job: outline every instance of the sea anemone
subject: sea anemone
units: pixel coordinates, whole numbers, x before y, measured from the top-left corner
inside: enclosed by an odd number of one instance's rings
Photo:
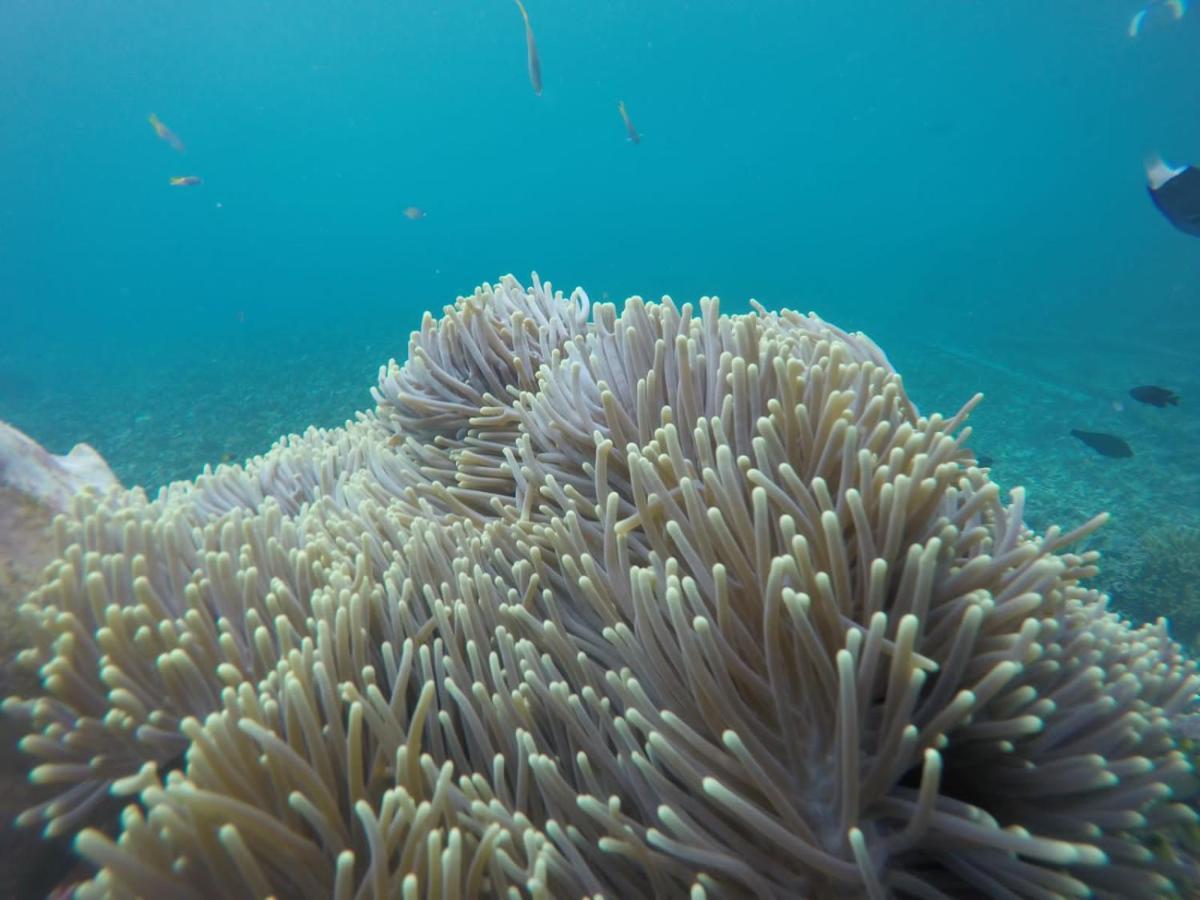
[[[590,306],[580,290],[567,299],[535,280],[528,292],[510,278],[478,290],[413,335],[407,363],[382,369],[373,414],[278,444],[267,455],[164,490],[153,503],[137,492],[83,498],[55,526],[59,561],[23,607],[47,695],[5,706],[28,720],[34,780],[62,784],[59,797],[25,815],[56,833],[78,832],[77,849],[100,870],[79,896],[465,896],[1148,897],[1188,889],[1197,863],[1182,835],[1194,826],[1192,767],[1173,726],[1194,700],[1200,678],[1160,623],[1135,629],[1080,583],[1094,574],[1095,556],[1067,550],[1103,520],[1036,536],[1023,526],[1021,490],[1007,504],[965,447],[967,414],[919,416],[883,353],[865,337],[789,311],[720,316],[716,300]],[[89,825],[109,792],[128,798],[116,840]]]

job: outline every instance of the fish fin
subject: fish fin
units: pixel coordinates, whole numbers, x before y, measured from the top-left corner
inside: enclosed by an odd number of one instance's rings
[[[1144,163],[1147,179],[1151,189],[1156,191],[1173,178],[1185,171],[1187,167],[1169,167],[1158,154],[1152,154],[1146,158]]]

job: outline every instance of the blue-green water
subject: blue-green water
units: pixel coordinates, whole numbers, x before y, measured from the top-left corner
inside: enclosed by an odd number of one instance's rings
[[[1136,40],[1125,33],[1134,4],[912,3],[529,3],[546,84],[539,98],[528,83],[521,15],[507,2],[113,4],[8,0],[0,33],[0,415],[60,453],[82,439],[96,445],[126,482],[153,486],[265,448],[280,433],[339,423],[366,405],[377,365],[402,353],[421,313],[508,271],[586,287],[594,298],[721,295],[727,308],[792,305],[869,333],[885,346],[923,409],[950,411],[979,388],[990,396],[974,422],[1001,481],[1031,485],[1034,514],[1197,515],[1200,374],[1200,243],[1170,228],[1146,197],[1141,160],[1155,150],[1177,163],[1200,159],[1200,13],[1175,21],[1158,6]],[[1121,433],[1136,449],[1133,461],[1100,459],[1065,434],[1072,427]],[[1184,395],[1180,409],[1138,407],[1124,393],[1138,383],[1163,383]],[[183,155],[156,138],[145,117],[154,111],[187,143]],[[622,98],[644,139],[629,143],[616,108]],[[177,175],[200,175],[199,187],[169,187]],[[401,214],[410,205],[428,213],[416,222]]]

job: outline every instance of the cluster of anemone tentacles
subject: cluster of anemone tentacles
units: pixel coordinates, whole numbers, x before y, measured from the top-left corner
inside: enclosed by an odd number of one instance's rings
[[[1197,865],[1182,835],[1195,824],[1193,770],[1171,724],[1193,704],[1200,678],[1161,625],[1132,628],[1083,585],[1096,559],[1065,549],[1100,522],[1037,536],[1023,526],[1021,492],[1006,505],[965,445],[964,417],[919,416],[882,352],[865,337],[792,312],[720,315],[715,301],[590,306],[580,290],[567,298],[535,280],[527,291],[510,277],[460,300],[413,335],[406,364],[381,370],[374,410],[339,428],[286,439],[262,456],[164,489],[153,502],[139,491],[81,498],[55,525],[59,559],[23,607],[46,694],[4,707],[27,719],[34,778],[60,791],[23,819],[69,835],[98,871],[78,896],[449,898],[478,896],[1141,897],[1186,891]],[[109,793],[126,799],[116,832],[90,827]]]

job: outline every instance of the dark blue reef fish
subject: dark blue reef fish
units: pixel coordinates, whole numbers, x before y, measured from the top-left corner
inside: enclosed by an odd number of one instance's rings
[[[1115,458],[1128,458],[1134,455],[1132,449],[1126,441],[1119,437],[1105,433],[1084,431],[1073,429],[1069,433],[1103,456]]]
[[[1146,168],[1150,196],[1156,207],[1176,228],[1191,235],[1200,236],[1200,170],[1192,166],[1169,167],[1157,156],[1148,162]]]
[[[1152,385],[1144,385],[1133,388],[1129,392],[1130,396],[1138,402],[1164,409],[1167,405],[1179,406],[1179,398],[1176,393],[1168,389]]]

